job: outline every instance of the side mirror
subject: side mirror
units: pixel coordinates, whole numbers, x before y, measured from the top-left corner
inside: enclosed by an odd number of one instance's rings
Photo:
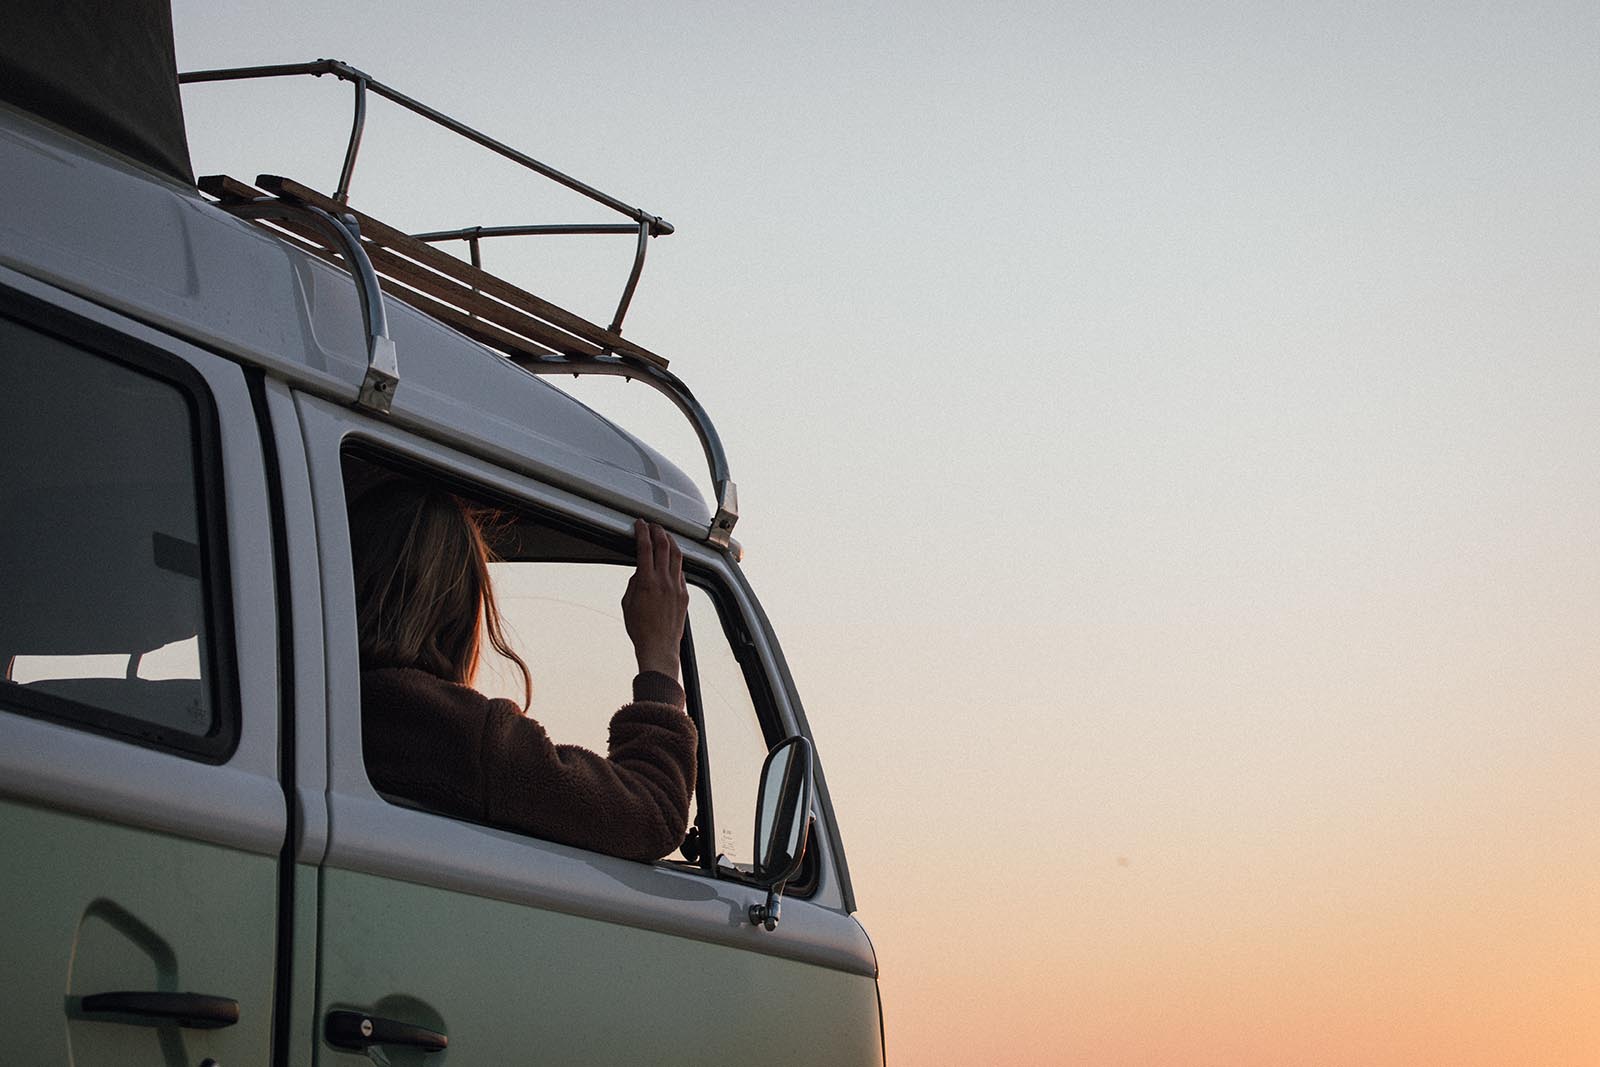
[[[760,779],[755,828],[755,878],[769,890],[765,904],[751,904],[749,910],[750,922],[771,932],[779,921],[782,886],[799,870],[806,849],[812,805],[813,781],[812,751],[810,742],[802,736],[792,736],[774,746],[766,758]]]

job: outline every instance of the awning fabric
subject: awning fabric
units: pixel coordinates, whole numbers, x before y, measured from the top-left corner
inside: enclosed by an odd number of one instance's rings
[[[6,0],[0,35],[0,99],[163,173],[192,184],[193,178],[179,93],[169,0]]]

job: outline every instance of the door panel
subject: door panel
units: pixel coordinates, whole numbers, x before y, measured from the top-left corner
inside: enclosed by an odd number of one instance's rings
[[[0,821],[8,863],[0,867],[0,900],[8,905],[5,963],[0,964],[0,1000],[7,1008],[6,1056],[25,1064],[72,1064],[76,1067],[194,1064],[209,1056],[227,1064],[265,1063],[270,1042],[276,858],[1,800]],[[142,1026],[83,1013],[82,997],[116,991],[194,992],[229,997],[241,1005],[238,1024],[220,1029],[183,1029],[175,1025]]]
[[[859,925],[844,910],[805,900],[785,901],[783,923],[771,933],[749,924],[748,907],[766,895],[750,885],[670,863],[636,864],[392,803],[378,796],[364,772],[356,611],[340,447],[348,435],[361,438],[363,459],[377,454],[560,518],[603,544],[631,544],[631,519],[407,433],[393,425],[301,396],[297,400],[319,531],[326,674],[329,835],[321,872],[318,1013],[348,1009],[446,1033],[449,1049],[404,1060],[393,1046],[387,1050],[394,1063],[882,1063],[874,958]],[[726,560],[702,544],[684,544],[685,567],[725,583]],[[553,666],[589,648],[582,639],[546,637]],[[360,1056],[322,1043],[318,1063],[356,1064]]]
[[[881,1064],[874,978],[752,951],[371,875],[328,868],[323,875],[324,936],[320,996],[323,1008],[352,1007],[386,1017],[410,1011],[402,1021],[438,1028],[449,1036],[450,1048],[425,1060],[431,1065],[488,1063],[691,1064],[748,1062],[766,1064]],[[361,1057],[324,1047],[322,1063],[354,1065]],[[728,916],[730,926],[743,922],[743,916]]]
[[[231,1067],[270,1062],[277,913],[277,857],[286,833],[285,801],[278,780],[278,688],[270,522],[260,441],[244,376],[236,365],[36,283],[20,281],[0,289],[0,509],[6,520],[0,571],[0,796],[0,1001],[6,1022],[3,1060],[32,1065],[194,1065],[209,1056]],[[126,993],[214,995],[238,1001],[238,1022],[219,1029],[188,1029],[144,1015],[88,1016],[84,996]]]

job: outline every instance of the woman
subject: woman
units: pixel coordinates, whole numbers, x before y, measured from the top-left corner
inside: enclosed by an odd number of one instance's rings
[[[608,756],[551,741],[541,725],[524,714],[532,689],[528,668],[506,643],[489,578],[489,554],[477,515],[460,499],[436,487],[402,479],[376,484],[360,496],[350,511],[362,672],[363,740],[368,775],[378,790],[445,814],[480,821],[570,845],[641,861],[657,860],[682,844],[695,783],[697,736],[679,682],[679,650],[687,604],[681,553],[663,529],[640,522],[635,527],[637,566],[622,600],[624,620],[639,665],[631,701],[611,719]],[[496,651],[517,666],[524,680],[524,707],[473,690],[481,632]]]

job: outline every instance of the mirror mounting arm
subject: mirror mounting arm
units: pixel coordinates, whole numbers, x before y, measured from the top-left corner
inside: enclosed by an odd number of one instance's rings
[[[781,897],[784,886],[799,870],[807,845],[813,789],[813,762],[810,741],[796,734],[787,738],[771,748],[762,768],[758,790],[755,836],[755,881],[768,889],[765,902],[749,904],[747,912],[750,923],[771,933],[781,918]]]
[[[761,927],[770,932],[774,930],[781,917],[781,885],[776,885],[768,889],[766,903],[750,903],[748,910],[749,919],[752,925]]]

